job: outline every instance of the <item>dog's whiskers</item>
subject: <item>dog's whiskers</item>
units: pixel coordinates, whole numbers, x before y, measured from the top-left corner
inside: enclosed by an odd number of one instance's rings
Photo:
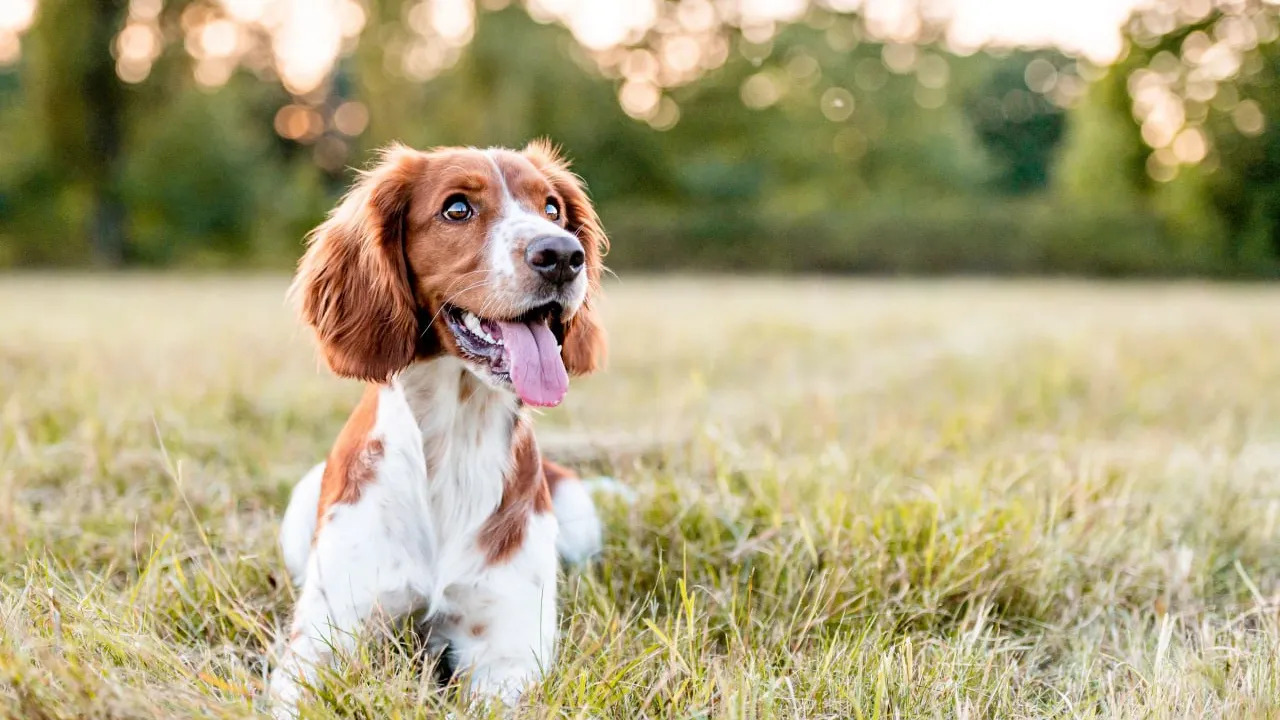
[[[490,284],[491,280],[486,279],[462,289],[455,293],[446,297],[441,303],[440,307],[433,315],[428,323],[426,328],[423,328],[422,333],[424,335],[444,311],[452,302],[455,299],[462,294],[478,288],[484,287]]]

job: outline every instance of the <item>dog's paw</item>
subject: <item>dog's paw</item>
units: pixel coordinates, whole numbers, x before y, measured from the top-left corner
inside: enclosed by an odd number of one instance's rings
[[[265,699],[266,709],[274,720],[295,720],[299,717],[298,704],[301,698],[301,688],[296,679],[278,670],[272,677],[269,684],[268,693]]]
[[[474,709],[482,707],[492,707],[495,703],[509,710],[515,709],[521,702],[527,690],[535,680],[530,674],[523,672],[514,672],[509,674],[486,674],[473,678],[469,688],[470,707]]]

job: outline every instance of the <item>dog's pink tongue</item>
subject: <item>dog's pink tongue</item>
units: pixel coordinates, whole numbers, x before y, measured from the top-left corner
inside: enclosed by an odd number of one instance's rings
[[[502,335],[510,360],[510,375],[517,392],[524,402],[532,406],[549,407],[558,405],[567,392],[569,380],[555,337],[544,320],[531,323],[501,322]]]

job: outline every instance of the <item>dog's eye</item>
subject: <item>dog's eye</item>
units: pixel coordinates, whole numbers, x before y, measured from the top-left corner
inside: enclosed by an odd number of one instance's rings
[[[545,215],[553,222],[558,222],[561,216],[560,208],[557,202],[552,198],[548,198],[544,210]]]
[[[474,210],[463,195],[451,195],[445,202],[442,212],[443,217],[449,220],[457,222],[464,221],[470,218],[474,215]]]

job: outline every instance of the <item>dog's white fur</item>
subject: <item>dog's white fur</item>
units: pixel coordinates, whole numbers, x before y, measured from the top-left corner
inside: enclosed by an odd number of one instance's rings
[[[288,569],[302,587],[293,622],[293,636],[270,685],[280,717],[291,717],[300,693],[300,683],[313,680],[316,665],[351,647],[367,620],[419,614],[437,650],[447,645],[453,666],[470,670],[472,692],[510,702],[551,663],[556,642],[556,546],[575,559],[591,555],[600,545],[600,523],[580,482],[562,483],[555,508],[570,510],[571,533],[558,543],[558,519],[552,514],[531,514],[521,549],[509,561],[491,567],[477,548],[480,529],[498,507],[511,461],[509,426],[514,406],[483,395],[508,393],[487,387],[455,405],[435,403],[415,412],[410,399],[418,393],[457,398],[456,380],[462,377],[460,360],[447,356],[411,367],[379,391],[377,415],[371,437],[380,439],[385,450],[376,475],[355,503],[335,506],[321,533],[314,534],[323,464],[311,470],[296,486],[279,537]],[[446,448],[436,476],[428,478],[423,445]]]

